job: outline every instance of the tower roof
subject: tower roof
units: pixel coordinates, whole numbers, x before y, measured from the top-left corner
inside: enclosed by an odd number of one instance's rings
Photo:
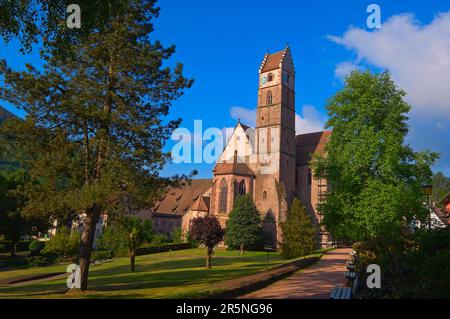
[[[276,69],[281,68],[285,60],[286,56],[289,56],[290,61],[292,61],[290,50],[288,46],[286,46],[286,48],[280,51],[276,52],[272,54],[266,53],[260,67],[259,72],[262,73]]]

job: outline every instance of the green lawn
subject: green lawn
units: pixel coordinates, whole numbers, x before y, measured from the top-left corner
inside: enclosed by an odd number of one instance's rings
[[[223,249],[217,249],[212,262],[213,268],[209,270],[205,269],[205,250],[200,248],[140,256],[136,258],[136,273],[129,273],[129,258],[118,258],[112,262],[96,266],[91,268],[89,280],[89,291],[75,296],[65,295],[66,289],[65,279],[36,283],[18,287],[0,287],[0,298],[66,298],[70,297],[95,298],[169,298],[198,297],[206,295],[215,289],[210,283],[231,279],[250,274],[266,269],[266,261],[267,253],[261,252],[247,252],[242,256],[237,251],[227,251]],[[0,281],[9,278],[14,278],[23,276],[65,271],[66,265],[54,265],[56,266],[43,267],[0,272]],[[287,262],[277,253],[270,253],[270,263],[271,267]]]

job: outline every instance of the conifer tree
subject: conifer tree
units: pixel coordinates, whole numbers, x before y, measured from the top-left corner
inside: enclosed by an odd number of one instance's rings
[[[315,246],[315,242],[316,228],[313,223],[305,208],[301,203],[299,199],[295,198],[288,212],[286,220],[281,225],[283,242],[282,243],[282,255],[286,258],[293,258],[303,256],[314,250]]]
[[[225,245],[233,249],[239,249],[242,255],[245,249],[252,248],[258,245],[262,241],[261,219],[260,215],[252,199],[248,193],[247,195],[238,196],[234,204],[233,209],[230,213],[226,225]]]
[[[129,213],[140,207],[148,206],[165,186],[177,182],[180,178],[161,178],[158,173],[171,155],[162,151],[165,141],[182,120],[165,120],[172,101],[180,97],[185,89],[191,86],[192,81],[183,77],[181,63],[172,68],[162,66],[174,52],[174,46],[164,48],[159,41],[150,41],[149,35],[153,30],[153,20],[159,13],[152,0],[139,1],[132,0],[123,2],[124,8],[119,14],[110,16],[105,28],[94,30],[85,37],[80,45],[64,49],[72,51],[64,59],[58,54],[51,54],[41,71],[28,64],[25,71],[17,72],[8,67],[5,61],[0,62],[0,78],[3,84],[0,88],[0,99],[6,100],[28,114],[25,121],[12,120],[2,126],[3,140],[12,148],[20,148],[22,152],[10,152],[21,155],[20,162],[23,167],[28,169],[32,180],[39,183],[29,183],[23,188],[28,200],[23,210],[29,214],[44,214],[51,215],[64,210],[75,211],[84,216],[80,247],[81,289],[86,291],[90,259],[96,224],[102,213],[114,214]]]

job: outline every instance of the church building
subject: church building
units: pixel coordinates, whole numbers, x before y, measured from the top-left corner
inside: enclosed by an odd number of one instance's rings
[[[326,195],[327,189],[326,181],[316,179],[310,167],[310,161],[313,154],[324,154],[324,148],[330,135],[330,131],[326,131],[296,135],[295,124],[295,68],[289,47],[272,54],[266,54],[259,68],[259,81],[256,118],[256,127],[252,128],[238,122],[212,172],[213,179],[197,179],[179,188],[169,189],[165,196],[147,213],[155,215],[153,219],[163,215],[166,221],[173,220],[175,225],[182,224],[182,231],[188,231],[191,218],[207,215],[215,215],[224,227],[232,208],[235,198],[241,194],[250,194],[261,215],[264,230],[269,235],[271,243],[277,246],[282,240],[280,228],[280,222],[284,221],[289,205],[296,196],[306,207],[312,218],[318,226],[317,240],[323,247],[329,244],[327,233],[320,227],[322,218],[317,209],[318,205]]]

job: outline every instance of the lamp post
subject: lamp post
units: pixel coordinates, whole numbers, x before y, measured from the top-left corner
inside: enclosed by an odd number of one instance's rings
[[[267,272],[269,269],[269,256],[270,252],[276,251],[274,247],[266,246],[263,248],[265,249],[263,250],[267,252],[266,267]]]
[[[428,211],[428,224],[430,230],[431,228],[431,205],[430,200],[432,193],[432,189],[433,191],[432,185],[424,185],[423,187],[422,185],[423,192],[426,197],[426,204]]]

